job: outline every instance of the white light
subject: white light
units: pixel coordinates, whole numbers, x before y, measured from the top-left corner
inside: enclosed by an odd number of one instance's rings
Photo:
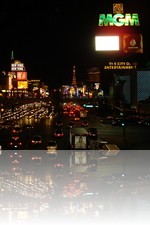
[[[119,36],[96,36],[95,39],[95,50],[98,51],[118,51],[119,49]]]

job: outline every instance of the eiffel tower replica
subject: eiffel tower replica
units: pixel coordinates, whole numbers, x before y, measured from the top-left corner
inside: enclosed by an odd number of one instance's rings
[[[76,90],[77,87],[76,74],[75,66],[73,66],[73,73],[72,80],[72,84],[75,90]]]

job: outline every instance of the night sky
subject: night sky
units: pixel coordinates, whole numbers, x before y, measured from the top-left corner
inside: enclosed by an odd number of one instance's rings
[[[0,28],[1,32],[0,39],[0,70],[10,71],[10,65],[11,51],[14,51],[14,58],[19,60],[24,64],[28,74],[28,79],[40,79],[51,87],[54,87],[60,84],[69,84],[72,80],[72,68],[74,64],[76,67],[76,71],[77,81],[85,80],[87,76],[87,70],[92,67],[97,67],[101,69],[102,66],[117,55],[112,54],[108,54],[101,52],[95,52],[94,40],[98,27],[98,18],[100,13],[112,13],[112,3],[124,3],[124,13],[138,13],[140,18],[140,28],[143,35],[144,47],[144,53],[134,58],[144,65],[150,60],[150,49],[149,32],[150,28],[148,6],[146,0],[141,1],[141,4],[137,1],[124,1],[100,0],[86,1],[78,0],[74,1],[70,0],[55,0],[57,1],[33,0],[16,0],[9,2],[10,1],[0,2]],[[109,76],[107,73],[102,72],[102,79],[105,84]]]

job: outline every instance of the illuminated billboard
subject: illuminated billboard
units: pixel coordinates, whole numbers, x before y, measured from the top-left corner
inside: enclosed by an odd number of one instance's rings
[[[98,51],[120,51],[123,53],[143,53],[143,37],[140,31],[139,30],[140,22],[138,13],[124,13],[124,8],[122,3],[113,3],[113,12],[111,13],[103,14],[105,13],[99,14],[98,25],[98,27],[102,29],[102,34],[101,36],[98,29],[97,37],[96,35],[95,39],[95,50]],[[134,27],[134,29],[133,33],[130,33],[129,28],[129,26],[132,31]],[[136,31],[134,30],[138,30],[138,32]],[[107,34],[106,32],[107,29]],[[109,36],[112,35],[114,36]]]
[[[24,69],[24,64],[22,63],[18,60],[15,61],[15,62],[11,64],[11,71],[23,71]]]
[[[86,138],[88,137],[84,136],[75,136],[75,149],[86,149]]]
[[[136,63],[125,62],[121,61],[123,62],[109,62],[107,66],[106,64],[104,67],[105,70],[132,70],[136,69]]]
[[[114,3],[113,6],[113,15],[112,13],[104,14],[100,14],[99,17],[98,26],[102,27],[103,26],[115,26],[119,27],[124,26],[132,26],[130,27],[136,26],[140,26],[139,17],[137,13],[132,13],[134,14],[128,13],[124,14],[123,11],[123,4],[121,3]]]
[[[143,53],[143,38],[141,34],[124,34],[123,37],[123,51],[126,53]]]
[[[29,81],[29,85],[31,85],[33,87],[39,87],[40,85],[40,80],[29,80],[28,83]]]
[[[95,50],[98,51],[118,51],[120,50],[119,37],[120,36],[96,36],[95,39]]]
[[[27,89],[28,87],[28,81],[18,81],[17,84],[18,89]]]
[[[27,80],[27,72],[25,71],[18,71],[17,74],[17,80]]]
[[[11,90],[13,86],[12,85],[12,79],[9,75],[8,80],[8,89]]]

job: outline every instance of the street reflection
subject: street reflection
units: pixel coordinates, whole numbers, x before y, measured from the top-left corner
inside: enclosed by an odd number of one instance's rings
[[[71,168],[67,157],[70,151],[59,151],[57,159],[47,159],[46,151],[34,150],[34,154],[42,157],[41,161],[32,160],[32,150],[23,150],[18,154],[22,154],[22,158],[13,164],[9,157],[9,151],[3,151],[0,160],[0,217],[3,222],[1,224],[45,224],[53,223],[58,224],[79,224],[83,223],[90,224],[92,223],[97,224],[119,224],[120,220],[122,225],[126,223],[131,224],[147,224],[150,207],[149,189],[150,185],[150,170],[149,161],[150,153],[147,151],[129,151],[118,154],[117,157],[111,157],[107,160],[99,161],[97,171],[92,172],[88,170],[88,165],[77,165]]]

